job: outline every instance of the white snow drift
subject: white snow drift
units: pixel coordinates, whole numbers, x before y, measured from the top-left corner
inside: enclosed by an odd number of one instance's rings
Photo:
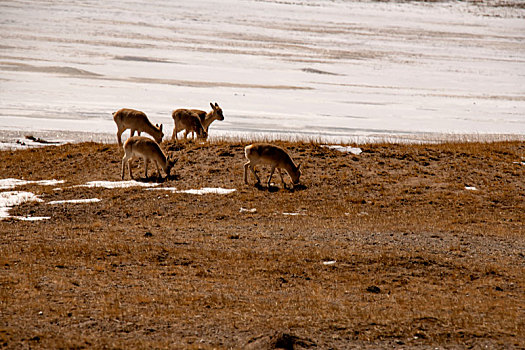
[[[20,191],[9,191],[5,192],[0,192],[0,219],[10,218],[9,210],[16,205],[20,205],[26,202],[37,201],[35,202],[40,202],[44,201],[34,194],[30,192]],[[20,218],[19,216],[15,218]],[[25,219],[30,219],[29,217]]]

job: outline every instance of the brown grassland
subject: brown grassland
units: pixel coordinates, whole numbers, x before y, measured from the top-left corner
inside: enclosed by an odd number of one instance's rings
[[[146,179],[183,190],[205,187],[236,188],[232,194],[195,195],[162,190],[71,187],[93,180],[120,180],[122,150],[115,144],[81,143],[24,150],[0,152],[0,178],[67,180],[59,186],[24,185],[14,189],[35,192],[44,202],[30,202],[11,208],[10,215],[51,217],[47,220],[30,222],[13,219],[0,220],[0,348],[159,348],[216,349],[317,348],[525,348],[525,165],[525,143],[516,142],[476,143],[447,143],[431,145],[364,144],[360,155],[342,153],[311,142],[275,142],[286,148],[302,169],[301,186],[292,191],[281,188],[279,176],[274,177],[275,188],[260,188],[243,184],[244,142],[214,141],[206,144],[164,142],[162,147],[178,157],[170,179]],[[98,203],[49,205],[49,201],[98,197]],[[143,177],[143,161],[135,161],[134,177]],[[269,168],[261,168],[262,179],[267,179]]]

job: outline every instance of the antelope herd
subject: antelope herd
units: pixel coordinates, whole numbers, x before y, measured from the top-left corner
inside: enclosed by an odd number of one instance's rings
[[[130,129],[130,136],[123,145],[124,155],[122,162],[121,178],[124,179],[126,164],[129,171],[129,177],[133,180],[130,161],[135,158],[140,158],[144,160],[145,175],[146,179],[149,160],[155,164],[159,177],[161,167],[168,177],[176,160],[162,152],[160,145],[164,136],[163,125],[153,125],[144,112],[132,109],[123,108],[113,113],[113,118],[117,126],[117,139],[119,146],[122,146],[121,136],[125,130]],[[250,169],[257,181],[255,185],[260,185],[260,179],[255,170],[256,165],[271,165],[270,175],[267,181],[268,188],[270,188],[271,180],[276,168],[280,176],[284,189],[286,185],[281,170],[285,169],[292,181],[292,188],[299,183],[301,172],[292,159],[284,149],[270,144],[262,143],[255,143],[245,147],[245,156],[248,161],[244,166],[244,182],[248,185],[248,169]],[[210,103],[211,112],[195,109],[177,109],[172,112],[174,124],[172,139],[178,142],[177,133],[184,131],[184,139],[186,140],[188,134],[192,134],[192,139],[207,139],[210,124],[216,120],[225,120],[222,110],[217,103]],[[150,135],[154,138],[152,139],[140,135],[142,131]],[[137,132],[138,136],[133,136]]]

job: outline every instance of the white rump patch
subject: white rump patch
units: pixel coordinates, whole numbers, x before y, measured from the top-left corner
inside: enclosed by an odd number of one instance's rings
[[[65,200],[61,200],[51,201],[46,204],[52,205],[57,204],[74,204],[93,203],[100,202],[101,200],[97,198],[91,198],[87,199],[81,199]]]
[[[31,184],[33,184],[45,186],[50,186],[60,184],[66,182],[63,180],[40,180],[36,181],[16,179],[12,178],[9,178],[5,179],[0,179],[0,189],[11,189],[20,186]]]
[[[352,147],[348,146],[332,145],[322,145],[322,147],[323,147],[336,150],[345,153],[350,153],[356,155],[358,155],[362,153],[362,149],[360,148]]]
[[[74,186],[75,187],[88,187],[90,188],[99,187],[112,189],[117,188],[144,187],[154,187],[160,185],[157,183],[149,183],[141,182],[133,180],[127,181],[95,181],[87,182],[86,184]]]

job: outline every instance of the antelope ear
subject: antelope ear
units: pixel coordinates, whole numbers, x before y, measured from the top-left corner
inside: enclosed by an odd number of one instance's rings
[[[160,124],[159,128],[160,132],[161,130],[162,132],[163,124]]]
[[[215,102],[215,107],[219,108],[219,106],[217,102]]]
[[[215,109],[215,107],[211,101],[210,104],[210,105],[213,110]]]

